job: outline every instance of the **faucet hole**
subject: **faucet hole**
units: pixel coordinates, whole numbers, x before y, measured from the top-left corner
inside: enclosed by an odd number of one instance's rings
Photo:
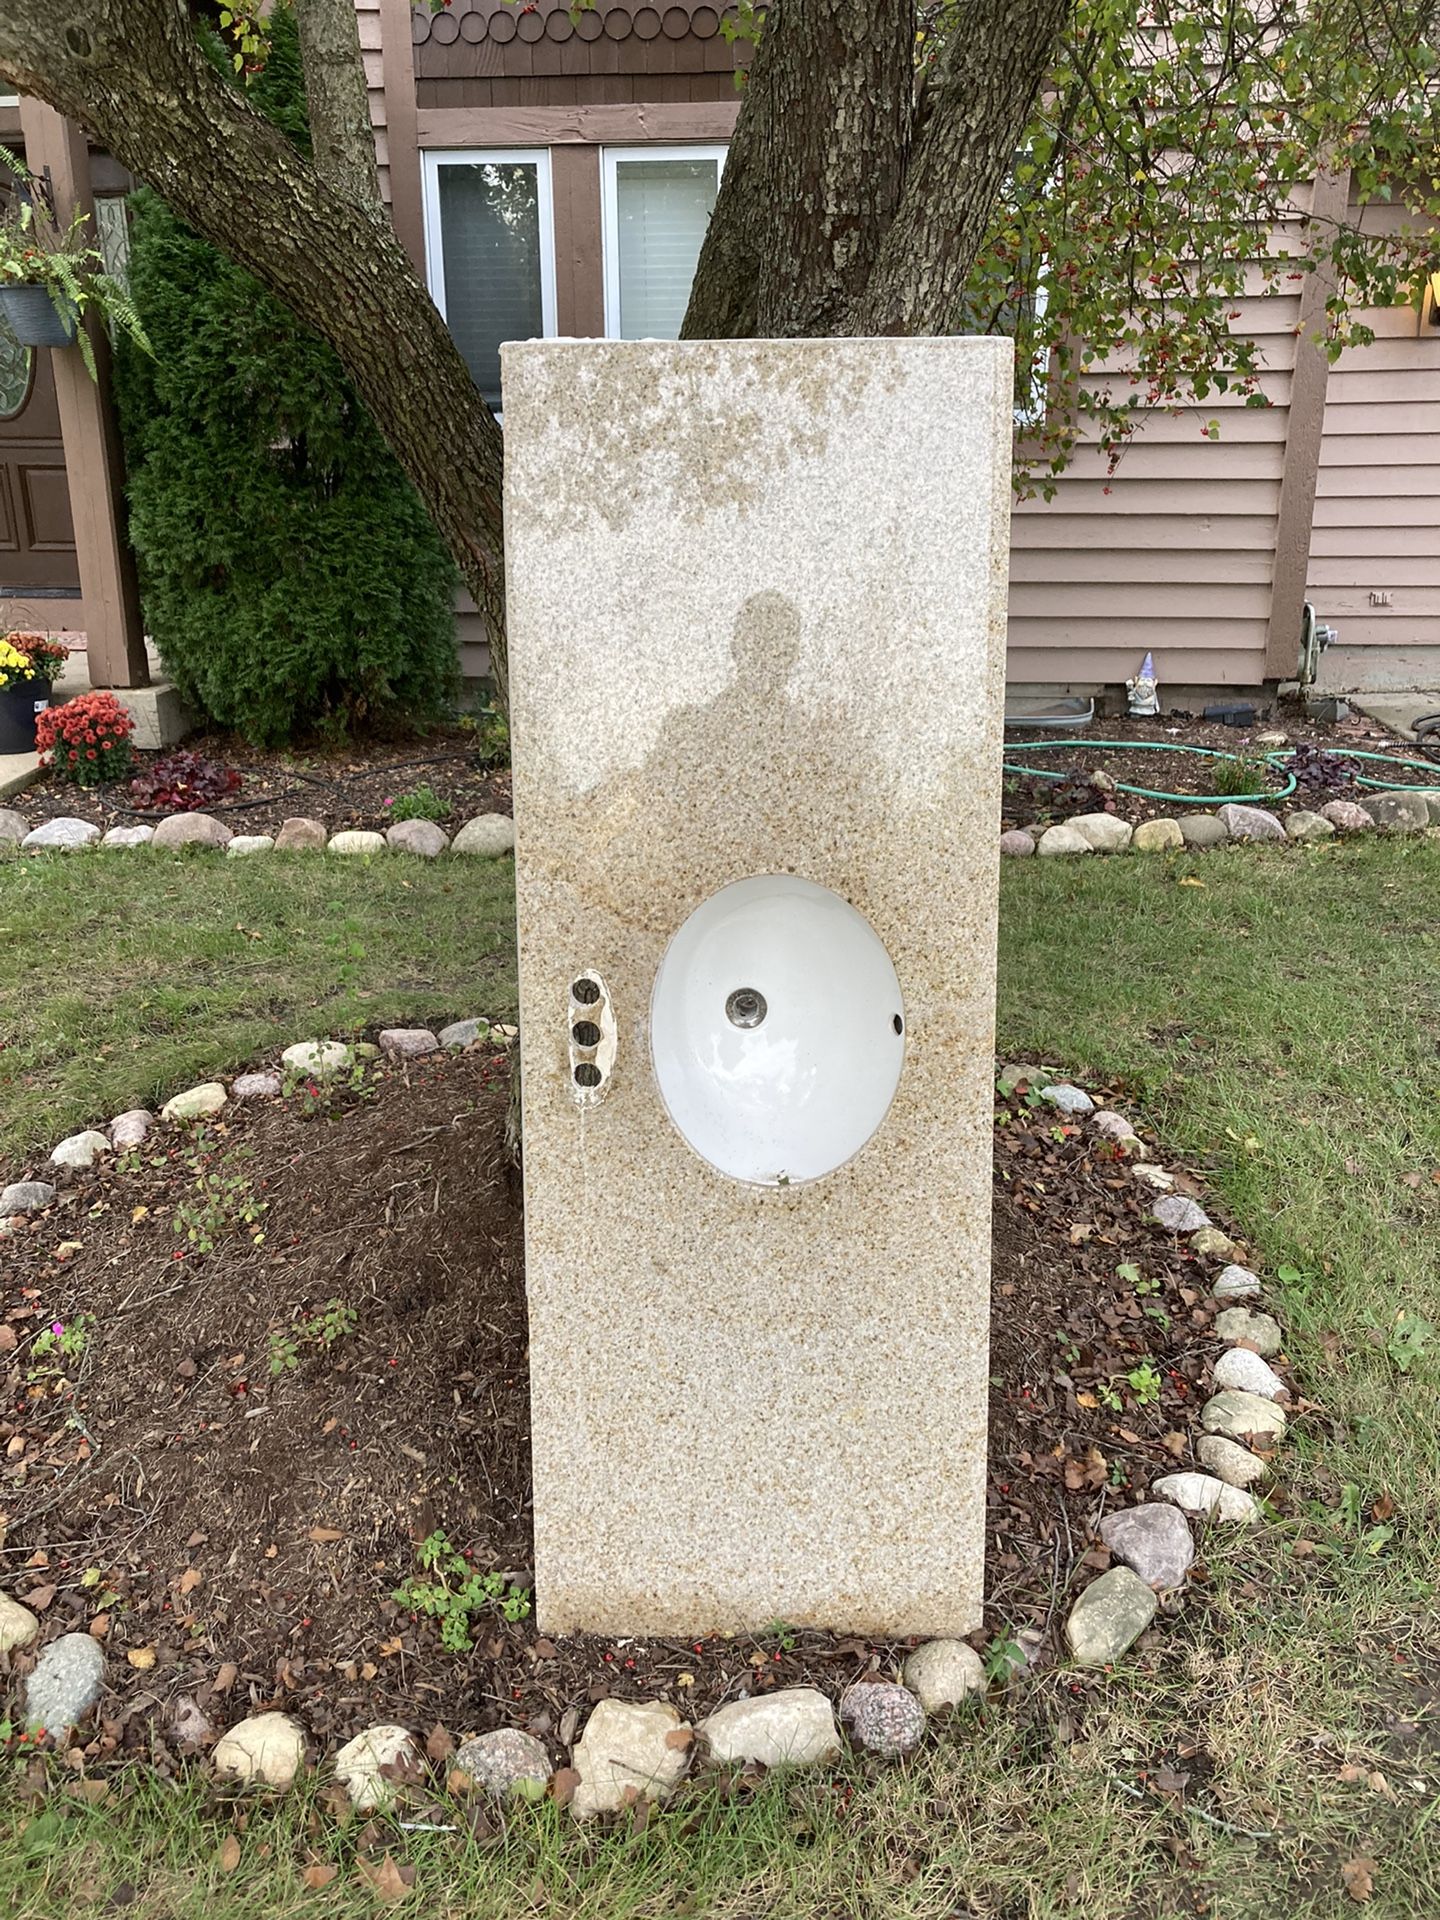
[[[601,988],[595,980],[582,976],[574,981],[571,988],[572,998],[581,1005],[593,1005],[601,999]]]
[[[892,1022],[893,1030],[897,1036],[903,1035],[904,1027],[903,1017],[898,1013],[893,1016]]]
[[[572,1038],[577,1045],[584,1047],[598,1046],[601,1038],[601,1029],[594,1021],[583,1020],[576,1023],[572,1029]]]
[[[767,1001],[757,989],[741,988],[733,991],[727,998],[725,1005],[727,1019],[737,1028],[750,1029],[758,1027],[764,1020],[768,1011]]]
[[[574,1068],[574,1080],[581,1088],[594,1088],[600,1085],[603,1077],[598,1066],[590,1062],[581,1062]]]

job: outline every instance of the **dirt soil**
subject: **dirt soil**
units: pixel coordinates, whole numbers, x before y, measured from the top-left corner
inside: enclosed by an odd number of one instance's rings
[[[1201,747],[1258,761],[1285,746],[1310,745],[1334,754],[1369,752],[1434,762],[1434,775],[1395,769],[1393,780],[1387,770],[1357,762],[1353,765],[1391,785],[1440,785],[1440,752],[1426,753],[1361,714],[1334,726],[1309,719],[1298,705],[1287,702],[1257,709],[1257,725],[1243,730],[1176,711],[1152,720],[1098,717],[1084,733],[1063,737],[1017,725],[1006,728],[1005,758],[1039,770],[1072,776],[1064,783],[1030,779],[1007,769],[1002,802],[1003,827],[1041,827],[1086,811],[1109,811],[1132,823],[1215,805],[1217,762],[1201,754],[1144,751],[1143,742]],[[1197,798],[1190,804],[1089,787],[1089,777],[1097,772],[1118,784]],[[1364,799],[1363,789],[1342,787],[1309,795],[1298,791],[1283,803],[1292,807],[1314,807],[1336,798]],[[1285,783],[1283,774],[1271,771],[1265,782],[1277,805]],[[1038,739],[1066,740],[1027,755],[1022,746]],[[1092,739],[1132,743],[1127,751],[1093,747]],[[1284,741],[1260,741],[1262,735],[1284,736]]]
[[[439,823],[451,834],[476,813],[510,810],[510,772],[482,766],[475,732],[456,727],[439,729],[421,741],[353,743],[306,752],[255,749],[230,734],[207,733],[188,736],[182,747],[240,775],[240,787],[201,809],[223,820],[237,834],[273,833],[285,819],[297,815],[320,819],[332,833],[348,829],[384,830],[395,821],[388,802],[425,784],[451,809]],[[61,815],[94,821],[103,828],[157,821],[166,816],[133,800],[127,781],[87,790],[48,776],[11,801],[33,825]],[[137,771],[147,771],[163,755],[136,753]]]
[[[321,1742],[388,1719],[431,1727],[436,1759],[450,1738],[512,1723],[563,1746],[590,1703],[606,1695],[672,1698],[691,1719],[743,1689],[814,1683],[835,1696],[857,1677],[889,1668],[904,1650],[811,1630],[685,1642],[538,1638],[531,1620],[482,1619],[468,1655],[445,1651],[435,1622],[396,1605],[393,1589],[416,1572],[415,1545],[440,1527],[476,1567],[530,1585],[528,1412],[520,1193],[502,1154],[508,1059],[487,1048],[374,1070],[367,1087],[230,1107],[222,1120],[73,1176],[50,1211],[0,1247],[2,1585],[41,1615],[47,1632],[86,1629],[106,1642],[109,1690],[91,1753],[142,1752],[167,1770],[247,1710],[294,1708]],[[1109,1556],[1094,1540],[1099,1516],[1191,1457],[1215,1308],[1197,1257],[1146,1218],[1146,1195],[1111,1144],[1019,1093],[997,1104],[986,1627],[976,1643],[993,1651],[1018,1635],[1036,1666],[1055,1658],[1069,1590]],[[85,1336],[81,1352],[36,1354],[34,1341],[56,1325]],[[316,1318],[333,1302],[346,1309],[328,1341]]]

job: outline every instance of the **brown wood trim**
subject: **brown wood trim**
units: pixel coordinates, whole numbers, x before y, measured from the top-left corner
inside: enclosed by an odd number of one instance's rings
[[[416,95],[410,0],[380,0],[381,58],[390,176],[392,221],[398,237],[423,280],[426,273],[421,170],[416,129]]]
[[[125,530],[123,458],[111,395],[109,342],[104,327],[92,318],[89,327],[99,377],[92,382],[78,348],[47,349],[52,357],[85,618],[91,682],[98,687],[140,687],[150,682],[134,560]],[[40,101],[27,97],[20,104],[28,164],[34,173],[49,168],[58,216],[64,224],[76,208],[94,217],[88,146],[83,130]]]
[[[551,162],[556,280],[556,323],[559,336],[573,338],[596,338],[604,336],[604,311],[600,155],[598,146],[561,145],[552,151]]]
[[[1329,374],[1329,358],[1314,337],[1324,331],[1326,302],[1337,285],[1333,268],[1326,266],[1308,276],[1301,292],[1284,464],[1277,511],[1274,568],[1265,656],[1265,674],[1276,681],[1293,677],[1299,650]],[[1312,197],[1312,217],[1327,221],[1344,221],[1348,207],[1349,171],[1317,176]]]
[[[630,144],[728,141],[732,137],[740,106],[739,98],[725,101],[477,108],[418,108],[417,136],[419,148],[562,146],[566,144]]]

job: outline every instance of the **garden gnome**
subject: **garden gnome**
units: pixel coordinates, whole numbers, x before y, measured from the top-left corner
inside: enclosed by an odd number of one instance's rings
[[[1158,689],[1152,654],[1147,651],[1138,674],[1126,682],[1129,699],[1129,717],[1153,717],[1159,715]]]

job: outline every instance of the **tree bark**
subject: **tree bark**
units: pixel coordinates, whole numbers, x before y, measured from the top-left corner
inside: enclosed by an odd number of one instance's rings
[[[313,155],[317,167],[342,192],[361,205],[380,205],[381,198],[375,148],[354,0],[295,0],[295,12],[306,92]]]
[[[970,324],[964,300],[967,281],[988,231],[1000,188],[1012,164],[1073,0],[965,0],[925,99],[926,115],[913,152],[900,205],[886,233],[864,292],[851,314],[847,331],[860,334],[955,333]]]
[[[195,230],[243,266],[332,343],[385,438],[422,497],[489,626],[497,687],[506,696],[501,436],[442,320],[416,276],[381,207],[342,192],[227,84],[205,58],[181,0],[5,0],[0,16],[0,77],[85,125],[128,168],[151,185]]]
[[[744,103],[699,263],[682,334],[688,338],[815,336],[847,331],[846,319],[866,286],[879,246],[900,202],[913,112],[915,11],[911,0],[783,0],[770,13],[746,86]]]

